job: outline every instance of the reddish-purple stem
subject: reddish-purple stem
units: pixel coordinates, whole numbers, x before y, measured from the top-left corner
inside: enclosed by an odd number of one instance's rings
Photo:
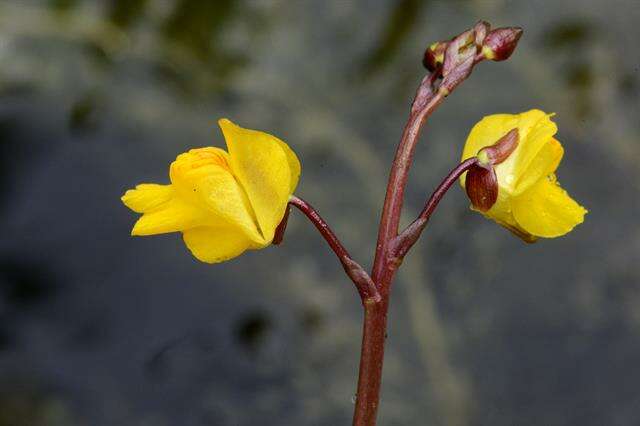
[[[467,78],[472,69],[458,75],[452,73],[457,79],[445,87],[434,86],[442,70],[437,69],[424,78],[416,93],[408,121],[405,127],[392,164],[380,224],[374,262],[371,276],[382,297],[382,302],[370,305],[365,304],[362,346],[356,404],[352,426],[375,426],[380,395],[390,288],[396,271],[402,259],[394,255],[394,242],[397,237],[407,179],[421,130],[427,119],[448,94]],[[464,66],[471,68],[485,58],[476,54],[471,63],[465,62]],[[437,201],[430,209],[436,208]]]
[[[387,293],[396,267],[389,268],[389,263],[386,257],[389,251],[389,245],[396,236],[398,231],[406,184],[410,167],[413,159],[417,142],[423,125],[429,115],[444,99],[444,94],[425,91],[421,84],[413,105],[423,104],[423,108],[413,108],[403,132],[402,137],[397,149],[390,174],[387,189],[379,230],[373,269],[372,278],[377,285],[383,295]],[[424,95],[428,99],[421,99]],[[426,78],[424,82],[430,82]]]

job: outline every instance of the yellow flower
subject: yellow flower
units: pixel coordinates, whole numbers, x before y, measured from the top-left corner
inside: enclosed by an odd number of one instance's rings
[[[519,143],[506,160],[494,166],[498,184],[498,199],[489,210],[480,212],[510,230],[526,241],[533,242],[539,237],[552,238],[561,236],[569,232],[577,225],[583,222],[587,210],[574,201],[559,185],[555,173],[563,155],[563,147],[554,137],[558,127],[551,120],[551,115],[539,110],[533,110],[518,114],[498,114],[485,117],[471,129],[463,151],[462,159],[466,159],[477,155],[482,148],[489,146],[513,129],[518,129]],[[465,185],[466,174],[461,177],[461,185]]]
[[[216,263],[236,257],[248,249],[264,248],[272,242],[275,230],[284,215],[290,197],[297,185],[301,168],[298,158],[286,143],[271,135],[258,131],[241,128],[227,119],[220,119],[219,123],[226,141],[228,152],[214,147],[198,148],[179,155],[170,167],[170,185],[141,184],[126,192],[121,199],[125,205],[134,211],[143,214],[136,223],[131,233],[134,237],[174,232],[182,232],[185,243],[195,257],[203,262]]]

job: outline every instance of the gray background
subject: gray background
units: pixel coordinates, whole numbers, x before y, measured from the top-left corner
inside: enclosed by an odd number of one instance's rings
[[[226,264],[211,266],[194,261],[176,235],[132,239],[128,234],[136,217],[118,201],[123,191],[141,181],[167,182],[168,163],[189,147],[224,144],[215,120],[225,116],[247,127],[269,131],[286,140],[302,160],[303,174],[297,193],[316,205],[360,263],[369,268],[389,164],[406,117],[409,103],[423,72],[419,63],[424,47],[485,19],[495,25],[519,25],[526,29],[517,53],[506,63],[483,63],[433,116],[418,148],[407,194],[407,223],[436,184],[458,160],[468,129],[484,115],[537,108],[555,112],[566,154],[558,173],[563,186],[590,211],[584,224],[564,238],[525,245],[498,226],[468,210],[468,201],[457,186],[445,199],[424,236],[404,264],[393,291],[380,425],[476,426],[636,425],[640,416],[640,268],[638,119],[640,4],[632,0],[492,1],[340,0],[149,1],[0,0],[0,425],[156,425],[347,425],[350,421],[360,339],[361,310],[354,290],[312,226],[294,212],[284,245],[250,253]]]

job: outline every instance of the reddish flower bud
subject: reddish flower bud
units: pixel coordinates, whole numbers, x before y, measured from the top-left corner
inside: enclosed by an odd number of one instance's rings
[[[487,211],[496,203],[498,196],[498,181],[495,171],[491,165],[487,167],[477,164],[467,171],[465,183],[465,190],[473,206],[477,209],[483,212]]]
[[[423,60],[423,64],[426,69],[432,72],[443,64],[444,60],[444,56],[447,46],[448,42],[436,42],[429,46],[426,50],[424,54]]]
[[[490,60],[497,61],[502,61],[508,59],[515,49],[522,34],[522,29],[518,27],[507,27],[503,28],[500,28],[490,31],[484,40],[482,50],[485,57]]]

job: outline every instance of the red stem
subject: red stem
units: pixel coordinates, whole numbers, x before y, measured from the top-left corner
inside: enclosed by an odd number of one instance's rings
[[[372,278],[384,296],[388,291],[397,265],[390,265],[387,256],[391,242],[397,236],[408,174],[413,160],[416,145],[418,141],[422,127],[428,117],[443,100],[445,95],[422,90],[425,83],[431,83],[430,79],[426,79],[418,90],[413,105],[423,104],[422,108],[412,110],[404,130],[394,158],[388,182],[386,195],[380,223],[376,251],[372,273]],[[424,95],[428,99],[421,99]]]
[[[437,73],[433,73],[424,79],[417,92],[409,119],[404,129],[401,140],[396,152],[389,178],[384,206],[380,225],[372,274],[372,278],[382,297],[381,303],[364,304],[364,318],[359,377],[353,421],[353,426],[375,426],[379,404],[383,365],[390,286],[398,265],[388,256],[391,243],[397,235],[403,201],[404,191],[415,149],[422,126],[429,115],[444,98],[444,94],[432,92],[431,88]]]
[[[356,402],[353,420],[353,426],[375,426],[380,393],[386,334],[388,305],[389,300],[386,296],[378,303],[371,301],[364,303],[364,310],[363,331]]]

